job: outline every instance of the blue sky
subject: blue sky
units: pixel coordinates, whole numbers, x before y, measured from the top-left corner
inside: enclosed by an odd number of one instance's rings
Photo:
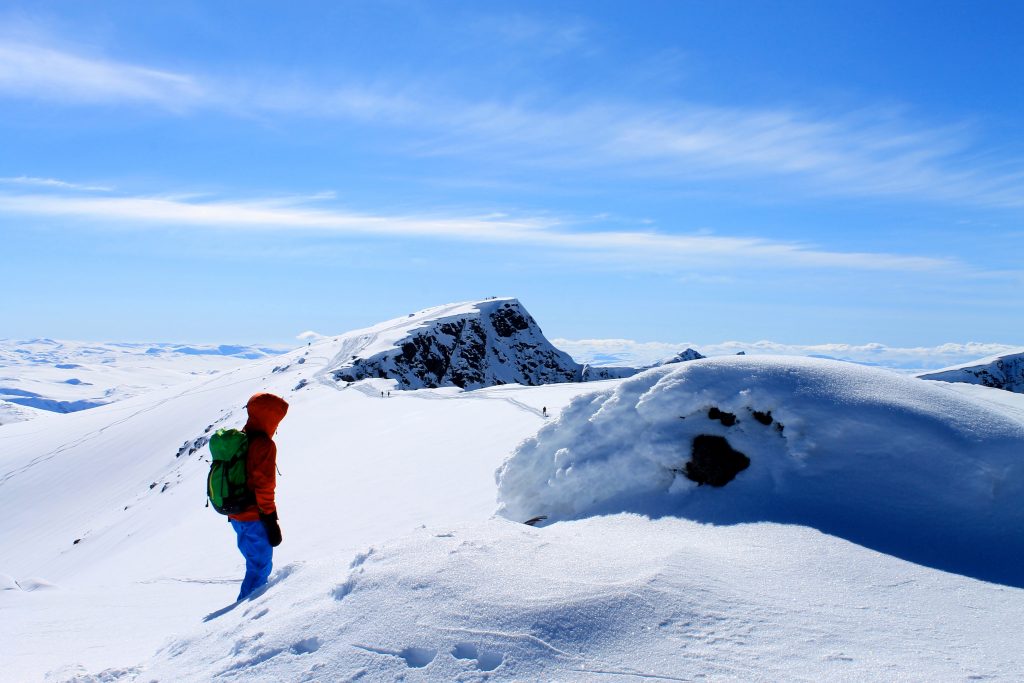
[[[337,333],[440,303],[498,295],[519,296],[551,337],[707,342],[768,339],[797,344],[832,342],[925,345],[969,341],[1024,344],[1024,96],[1023,4],[989,2],[524,2],[512,4],[451,2],[178,3],[6,3],[0,9],[0,337],[282,343],[304,330]]]

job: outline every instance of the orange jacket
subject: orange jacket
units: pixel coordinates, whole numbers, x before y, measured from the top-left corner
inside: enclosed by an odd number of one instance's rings
[[[269,514],[276,511],[275,497],[276,477],[276,445],[272,438],[288,410],[288,403],[274,394],[260,393],[251,397],[247,403],[248,419],[243,431],[247,433],[249,440],[247,460],[247,485],[255,492],[256,504],[242,512],[229,517],[239,521],[257,521],[260,513]]]

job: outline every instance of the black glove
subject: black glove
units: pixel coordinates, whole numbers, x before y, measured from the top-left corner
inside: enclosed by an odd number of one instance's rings
[[[259,513],[260,520],[266,532],[269,542],[272,547],[276,547],[280,545],[283,539],[281,529],[278,522],[278,516],[276,511],[268,514]]]

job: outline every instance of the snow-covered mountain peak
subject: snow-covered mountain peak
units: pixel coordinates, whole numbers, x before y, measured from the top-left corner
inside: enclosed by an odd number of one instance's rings
[[[433,388],[447,386],[474,389],[503,384],[537,385],[623,377],[635,374],[635,369],[589,368],[578,363],[547,340],[536,321],[516,298],[497,297],[429,308],[336,338],[341,343],[339,351],[328,365],[327,372],[336,382],[349,383],[371,378],[392,379],[403,389]]]
[[[1024,350],[1009,354],[992,356],[975,361],[919,375],[923,379],[975,384],[1024,394]]]

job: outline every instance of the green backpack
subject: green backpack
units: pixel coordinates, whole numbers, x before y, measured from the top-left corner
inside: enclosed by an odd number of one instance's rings
[[[207,485],[208,498],[217,512],[225,515],[238,514],[255,504],[255,495],[247,484],[247,471],[248,437],[245,432],[234,429],[218,429],[210,439],[211,463]]]

